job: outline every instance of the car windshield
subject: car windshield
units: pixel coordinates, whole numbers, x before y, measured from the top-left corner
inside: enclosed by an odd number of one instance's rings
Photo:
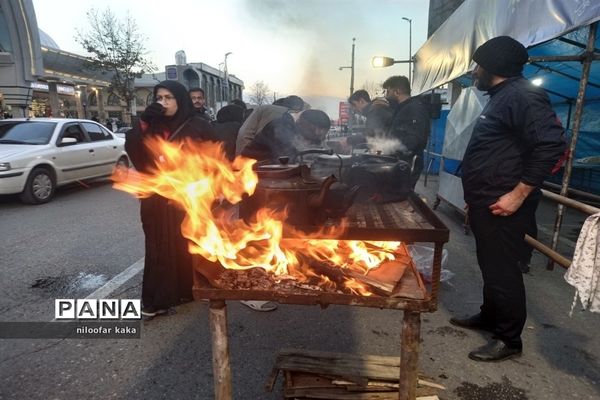
[[[2,121],[0,124],[0,144],[16,144],[39,145],[48,144],[54,131],[56,124],[55,122],[14,121]]]

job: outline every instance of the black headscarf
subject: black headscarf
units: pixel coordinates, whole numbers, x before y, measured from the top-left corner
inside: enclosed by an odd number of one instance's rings
[[[165,80],[155,86],[153,92],[155,98],[159,88],[163,88],[169,90],[175,98],[178,108],[176,113],[171,117],[164,116],[159,122],[162,126],[167,128],[172,133],[176,130],[187,120],[195,114],[193,104],[186,88],[179,82],[171,80]]]

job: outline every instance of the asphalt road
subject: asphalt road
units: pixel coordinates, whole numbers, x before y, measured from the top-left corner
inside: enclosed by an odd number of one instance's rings
[[[456,275],[441,285],[439,311],[423,315],[420,370],[445,387],[439,398],[468,400],[541,399],[596,399],[600,397],[600,337],[600,317],[577,309],[572,317],[568,316],[574,292],[564,281],[562,270],[546,271],[544,258],[536,253],[530,274],[525,275],[528,297],[529,316],[523,337],[525,350],[521,358],[497,364],[481,364],[468,360],[467,352],[485,342],[485,336],[448,325],[450,315],[466,315],[477,311],[481,297],[481,279],[475,259],[473,237],[464,235],[460,218],[451,207],[442,204],[436,212],[451,230],[447,268]],[[12,197],[0,198],[0,294],[0,321],[50,321],[54,316],[54,298],[83,298],[143,257],[143,238],[139,221],[138,202],[128,195],[114,190],[104,181],[87,188],[76,185],[60,190],[55,201],[43,206],[25,206]],[[213,385],[207,303],[195,302],[178,307],[176,315],[154,319],[143,324],[141,339],[0,339],[0,399],[213,399]],[[332,306],[327,308],[282,305],[272,313],[257,313],[235,302],[228,302],[231,363],[235,399],[281,399],[281,378],[274,392],[266,394],[264,387],[278,349],[292,348],[399,356],[401,311]],[[138,274],[114,291],[111,297],[139,298],[142,274]],[[551,206],[540,208],[540,226],[551,228],[553,223]],[[436,186],[434,178],[425,189],[420,184],[417,189],[432,205]],[[570,230],[576,232],[581,216],[568,219]],[[562,244],[568,253],[570,244]]]

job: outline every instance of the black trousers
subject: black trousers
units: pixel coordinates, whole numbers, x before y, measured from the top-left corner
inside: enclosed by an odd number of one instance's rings
[[[483,302],[480,315],[487,324],[492,327],[497,337],[511,346],[522,347],[521,335],[526,319],[526,297],[522,274],[518,264],[523,253],[525,233],[531,231],[532,220],[535,224],[535,211],[537,204],[525,202],[516,213],[508,217],[494,216],[488,208],[475,208],[469,209],[469,216],[470,226],[476,240],[477,258],[483,278]]]

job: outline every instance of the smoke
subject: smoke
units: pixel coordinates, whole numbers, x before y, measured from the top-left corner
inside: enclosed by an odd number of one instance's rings
[[[399,152],[407,152],[408,150],[406,146],[399,139],[395,138],[380,136],[376,136],[374,137],[367,137],[367,144],[369,148],[373,151],[381,151],[383,155],[392,155]]]
[[[339,26],[336,22],[342,6],[339,2],[327,2],[320,0],[246,0],[243,4],[244,9],[254,25],[270,31],[277,38],[285,37],[289,44],[290,48],[302,57],[301,63],[290,77],[289,83],[294,87],[295,94],[307,96],[331,95],[335,93],[347,93],[347,89],[339,84],[342,76],[344,82],[349,82],[350,72],[349,68],[343,71],[338,70],[339,66],[345,66],[350,65],[352,36],[345,38],[339,38]],[[360,27],[361,22],[360,18],[352,18],[352,25]],[[349,5],[344,11],[360,14]],[[339,56],[342,48],[342,57]],[[318,14],[314,11],[318,9]]]

